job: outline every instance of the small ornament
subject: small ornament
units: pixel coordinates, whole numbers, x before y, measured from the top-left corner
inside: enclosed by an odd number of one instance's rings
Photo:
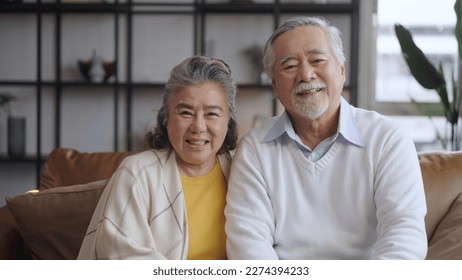
[[[94,50],[93,52],[91,68],[90,67],[89,75],[92,82],[103,82],[105,77],[105,72],[101,55],[97,54],[98,53]]]

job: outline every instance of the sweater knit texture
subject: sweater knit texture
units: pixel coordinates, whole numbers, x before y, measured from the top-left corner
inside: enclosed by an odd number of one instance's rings
[[[228,184],[227,205],[225,209],[228,258],[233,259],[422,259],[426,256],[427,244],[424,219],[426,212],[426,207],[422,177],[414,144],[411,138],[403,128],[389,118],[374,112],[356,108],[342,101],[343,116],[349,115],[356,125],[362,145],[356,145],[339,136],[326,154],[314,162],[307,159],[293,139],[284,134],[272,140],[263,140],[279,117],[273,117],[243,137],[234,156]]]

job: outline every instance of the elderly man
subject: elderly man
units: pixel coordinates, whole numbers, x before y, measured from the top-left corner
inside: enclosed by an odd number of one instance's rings
[[[424,220],[426,208],[422,178],[414,143],[405,130],[390,119],[377,113],[353,107],[341,96],[345,80],[345,59],[339,30],[318,17],[297,17],[287,21],[272,34],[265,47],[263,60],[265,69],[272,82],[275,95],[285,108],[285,113],[267,120],[262,126],[254,129],[241,140],[232,163],[225,213],[226,217],[227,251],[229,259],[422,259],[426,256],[427,244]]]

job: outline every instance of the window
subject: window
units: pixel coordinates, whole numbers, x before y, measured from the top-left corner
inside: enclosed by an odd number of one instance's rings
[[[453,71],[457,72],[457,42],[453,32],[456,21],[456,16],[454,10],[454,0],[376,0],[375,30],[376,34],[376,57],[375,94],[370,106],[374,109],[384,114],[391,116],[409,127],[418,150],[436,149],[443,147],[439,137],[444,137],[446,126],[445,118],[441,116],[442,110],[439,97],[435,91],[427,90],[420,86],[410,73],[407,65],[402,56],[400,47],[394,31],[394,24],[399,23],[408,29],[412,34],[415,42],[422,50],[433,64],[437,66],[442,63],[448,80]]]

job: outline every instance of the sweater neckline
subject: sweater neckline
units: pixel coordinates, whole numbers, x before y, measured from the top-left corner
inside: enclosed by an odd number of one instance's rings
[[[293,140],[291,144],[297,146],[295,150],[294,149],[295,155],[295,159],[300,162],[301,166],[311,173],[316,175],[325,168],[332,158],[337,154],[339,150],[341,145],[337,139],[332,145],[328,151],[318,160],[314,162],[306,158],[303,153],[297,145]]]

